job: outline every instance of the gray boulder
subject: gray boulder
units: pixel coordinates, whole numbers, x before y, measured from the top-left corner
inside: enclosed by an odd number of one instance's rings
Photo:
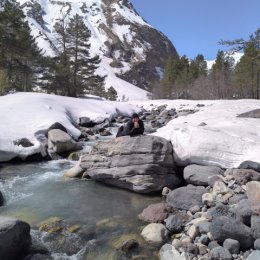
[[[31,243],[30,228],[29,224],[12,217],[2,216],[0,216],[0,259],[6,260],[9,259],[14,259],[19,256],[20,258],[30,247]]]
[[[247,194],[249,203],[253,214],[258,215],[260,215],[260,182],[256,181],[250,181],[252,182],[248,182],[246,186]]]
[[[183,227],[183,223],[182,220],[179,215],[171,215],[165,220],[165,224],[166,228],[171,232],[169,233],[177,233],[181,231]]]
[[[237,117],[246,118],[260,118],[260,109],[254,109],[256,110],[252,110],[238,115]]]
[[[260,181],[260,173],[254,170],[250,169],[234,169],[232,174],[234,177],[234,178],[239,185],[244,185],[249,182],[252,181]]]
[[[223,244],[223,247],[227,249],[231,254],[239,254],[240,250],[240,245],[239,241],[232,239],[226,239]]]
[[[233,259],[231,254],[230,253],[226,248],[219,246],[214,248],[213,248],[209,255],[209,260],[221,260],[219,259],[227,260],[231,260]]]
[[[60,155],[66,153],[82,149],[82,144],[80,143],[75,142],[70,135],[63,131],[59,129],[53,129],[48,132],[48,150],[49,154],[55,153]]]
[[[240,242],[241,248],[247,249],[253,246],[253,239],[251,229],[245,225],[241,222],[229,217],[222,217],[214,218],[210,226],[209,230],[212,235],[213,239],[219,241],[219,242],[223,242],[228,238],[236,240]]]
[[[142,193],[148,193],[162,190],[163,187],[173,188],[180,184],[181,181],[179,176],[175,172],[175,165],[173,159],[173,149],[171,143],[164,138],[153,136],[138,136],[136,137],[125,136],[113,139],[108,142],[98,142],[92,149],[90,153],[82,156],[80,166],[85,172],[83,177],[93,179],[104,183]]]
[[[260,251],[258,250],[256,250],[252,252],[246,259],[247,260],[259,260],[260,258]]]
[[[241,220],[243,223],[249,226],[250,226],[250,222],[252,213],[248,200],[249,199],[244,199],[233,205],[232,206],[230,210],[232,212],[233,212],[237,219]]]
[[[192,184],[199,186],[208,186],[208,178],[215,175],[223,175],[224,171],[220,168],[216,166],[204,166],[198,165],[192,164],[194,165],[190,165],[184,168],[184,178],[187,183]]]
[[[259,239],[260,237],[260,216],[251,216],[251,228],[253,235],[254,239]]]
[[[175,247],[170,244],[167,244],[163,245],[159,252],[160,260],[181,260],[183,259],[180,254],[175,248]]]
[[[167,204],[168,204],[173,207],[175,207],[179,209],[188,210],[192,207],[197,206],[197,205],[201,207],[203,206],[202,197],[203,194],[207,192],[206,188],[199,186],[188,185],[188,186],[178,188],[172,191],[167,195],[166,200]]]

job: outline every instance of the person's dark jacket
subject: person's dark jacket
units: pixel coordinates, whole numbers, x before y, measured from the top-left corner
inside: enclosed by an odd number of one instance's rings
[[[141,135],[144,133],[144,126],[143,121],[139,119],[138,124],[139,124],[139,128],[135,128],[133,123],[132,120],[129,121],[125,127],[124,131],[124,135],[128,135],[132,136]]]
[[[122,126],[120,127],[116,136],[117,137],[130,135],[131,136],[142,135],[144,132],[144,126],[143,121],[139,119],[138,124],[139,122],[139,128],[135,128],[133,123],[131,119],[128,123],[127,123],[125,127]]]

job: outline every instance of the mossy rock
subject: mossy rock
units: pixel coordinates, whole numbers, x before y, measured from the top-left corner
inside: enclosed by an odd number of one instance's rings
[[[140,244],[138,245],[144,244],[144,241],[142,237],[136,234],[125,234],[118,236],[112,239],[111,242],[111,246],[116,249],[120,248],[120,246],[122,246],[124,242],[128,241],[129,240],[134,240],[138,242]]]
[[[70,226],[67,228],[70,233],[74,233],[78,232],[81,227],[79,224],[75,224],[75,225]]]
[[[79,157],[84,153],[80,152],[74,152],[70,153],[70,155],[68,156],[68,160],[77,161],[81,158]]]
[[[118,227],[118,222],[115,221],[108,218],[104,219],[103,219],[97,222],[96,225],[99,228],[114,228]]]
[[[50,234],[57,233],[58,233],[64,230],[65,228],[64,224],[61,222],[63,222],[61,218],[55,217],[51,217],[38,224],[39,229],[40,231],[44,231]]]

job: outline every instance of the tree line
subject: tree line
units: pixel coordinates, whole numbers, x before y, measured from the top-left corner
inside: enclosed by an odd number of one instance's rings
[[[77,14],[72,17],[68,17],[65,13],[61,19],[57,21],[54,27],[56,32],[54,39],[55,39],[56,53],[55,57],[46,57],[37,45],[36,40],[31,34],[31,30],[21,7],[15,0],[2,0],[0,4],[0,96],[13,91],[31,91],[38,87],[45,92],[68,96],[77,97],[86,94],[90,94],[95,95],[113,100],[117,100],[117,93],[112,86],[106,91],[104,85],[105,77],[94,74],[100,63],[100,56],[90,56],[90,44],[91,32],[85,24],[83,18]]]
[[[260,27],[256,32],[249,37],[249,40],[238,39],[233,41],[223,41],[219,42],[232,47],[231,51],[238,51],[243,50],[244,54],[236,65],[234,63],[234,59],[222,51],[218,51],[215,62],[210,70],[207,69],[207,63],[201,54],[197,55],[195,59],[189,60],[185,55],[177,58],[169,56],[165,64],[163,79],[160,82],[159,87],[155,84],[152,90],[152,98],[164,98],[203,99],[235,99],[247,98],[260,99]]]

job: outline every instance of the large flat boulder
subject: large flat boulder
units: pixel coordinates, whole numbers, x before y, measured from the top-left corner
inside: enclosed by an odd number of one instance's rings
[[[85,172],[83,177],[90,178],[104,183],[142,193],[147,193],[159,191],[166,186],[170,188],[173,188],[180,184],[181,181],[179,177],[175,172],[175,166],[173,158],[173,149],[171,143],[164,138],[153,136],[143,136],[133,137],[126,136],[113,139],[108,142],[98,142],[92,149],[90,153],[81,157],[81,162],[80,166]]]
[[[29,224],[12,217],[0,216],[0,259],[6,260],[9,259],[16,259],[17,256],[21,257],[29,248],[31,244],[30,228]]]

